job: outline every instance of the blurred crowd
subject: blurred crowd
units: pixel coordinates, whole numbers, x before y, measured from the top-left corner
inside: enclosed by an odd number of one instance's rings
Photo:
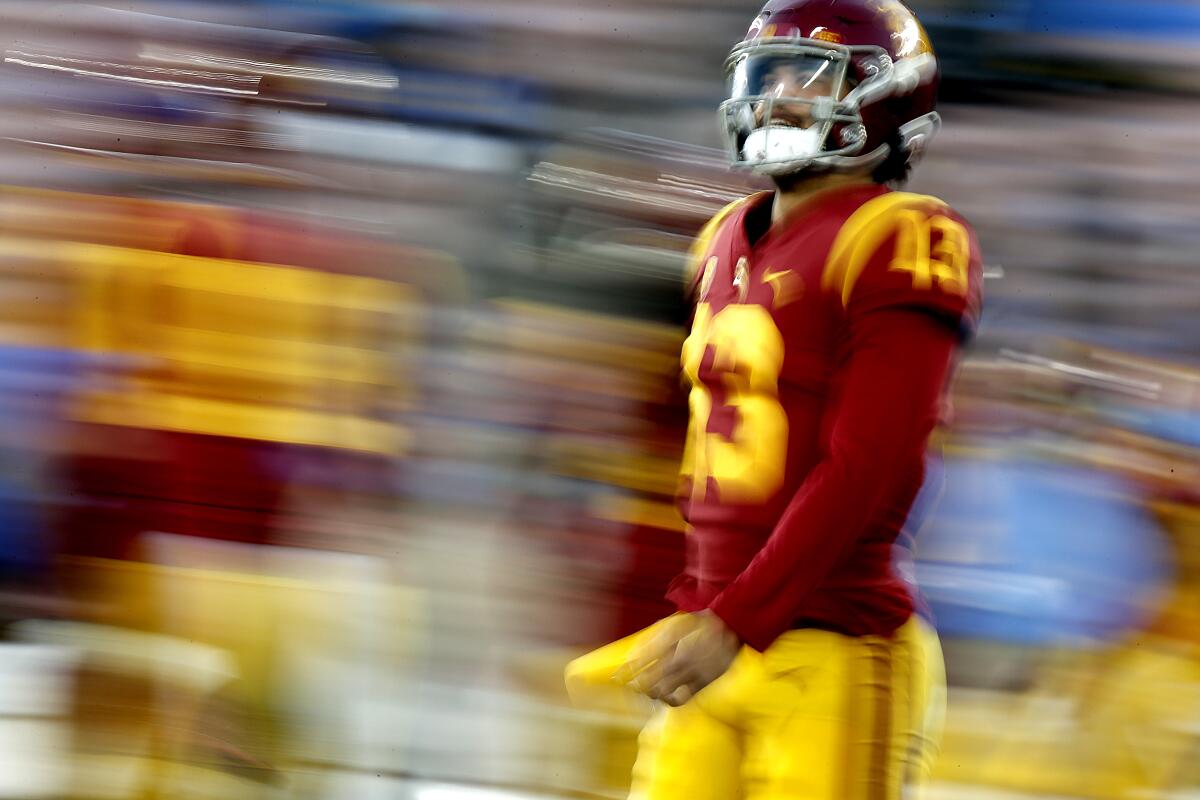
[[[683,562],[684,526],[672,503],[686,420],[677,362],[687,311],[681,283],[689,240],[712,213],[757,185],[726,170],[716,124],[724,57],[759,5],[701,0],[407,3],[184,0],[111,4],[17,0],[0,5],[0,294],[0,798],[270,798],[622,796],[640,710],[573,711],[561,686],[562,665],[586,648],[639,628],[666,612],[662,590]],[[986,255],[986,312],[930,455],[930,478],[912,521],[918,556],[897,566],[914,572],[935,611],[946,651],[950,702],[934,797],[1172,798],[1200,791],[1200,220],[1196,207],[1200,7],[1184,2],[914,1],[943,60],[943,130],[910,186],[945,198],[973,222]]]

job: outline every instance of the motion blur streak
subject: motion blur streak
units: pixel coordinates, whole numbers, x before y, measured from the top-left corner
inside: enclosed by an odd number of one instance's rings
[[[613,702],[584,713],[568,704],[560,674],[571,657],[659,618],[688,541],[673,501],[686,420],[677,362],[688,312],[680,287],[689,242],[710,215],[758,185],[725,169],[716,123],[722,60],[759,4],[724,0],[534,0],[519,4],[256,0],[0,4],[0,517],[0,798],[622,797],[644,708]],[[922,584],[945,640],[950,703],[932,797],[1075,797],[1152,800],[1200,793],[1200,285],[1195,132],[1200,124],[1200,18],[1190,3],[915,1],[942,61],[944,127],[910,188],[944,197],[972,220],[988,258],[987,311],[930,456],[930,477],[912,521],[918,557],[896,566]]]

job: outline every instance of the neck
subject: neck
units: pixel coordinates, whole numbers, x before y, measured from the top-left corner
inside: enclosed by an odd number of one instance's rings
[[[786,187],[777,188],[772,208],[771,223],[776,224],[812,200],[815,196],[832,189],[855,185],[870,185],[872,181],[868,175],[839,173],[829,173],[807,177]]]

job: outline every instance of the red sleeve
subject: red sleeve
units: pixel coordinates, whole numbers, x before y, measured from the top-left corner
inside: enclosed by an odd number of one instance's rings
[[[822,461],[811,471],[791,501],[766,544],[745,569],[709,606],[750,646],[761,651],[790,626],[806,598],[858,540],[902,473],[901,464],[920,463],[927,438],[936,421],[939,398],[958,338],[955,328],[927,312],[892,308],[861,315],[849,326],[850,354],[839,375],[839,398]]]
[[[831,246],[822,278],[822,288],[839,307],[846,340],[835,379],[821,461],[809,472],[762,549],[736,579],[709,606],[749,645],[761,650],[791,626],[808,596],[852,549],[901,482],[921,467],[926,441],[938,417],[940,398],[957,344],[974,326],[980,304],[981,260],[976,239],[966,222],[935,197],[889,192],[864,204],[845,222]]]

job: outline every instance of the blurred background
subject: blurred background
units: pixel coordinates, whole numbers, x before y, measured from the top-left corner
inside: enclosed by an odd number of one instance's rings
[[[670,502],[686,419],[678,379],[684,250],[703,221],[752,185],[725,170],[716,125],[724,56],[758,10],[757,0],[524,0],[520,2],[66,2],[5,0],[0,14],[0,658],[0,798],[388,798],[458,800],[622,796],[641,719],[629,709],[575,711],[562,690],[561,667],[573,656],[664,614],[663,587],[682,565],[683,527]],[[922,0],[914,3],[943,61],[943,131],[910,186],[950,202],[976,225],[987,261],[987,312],[954,392],[955,424],[935,439],[913,570],[934,606],[947,654],[950,706],[933,798],[1184,798],[1200,796],[1200,228],[1195,186],[1200,185],[1200,4],[1189,0]]]

